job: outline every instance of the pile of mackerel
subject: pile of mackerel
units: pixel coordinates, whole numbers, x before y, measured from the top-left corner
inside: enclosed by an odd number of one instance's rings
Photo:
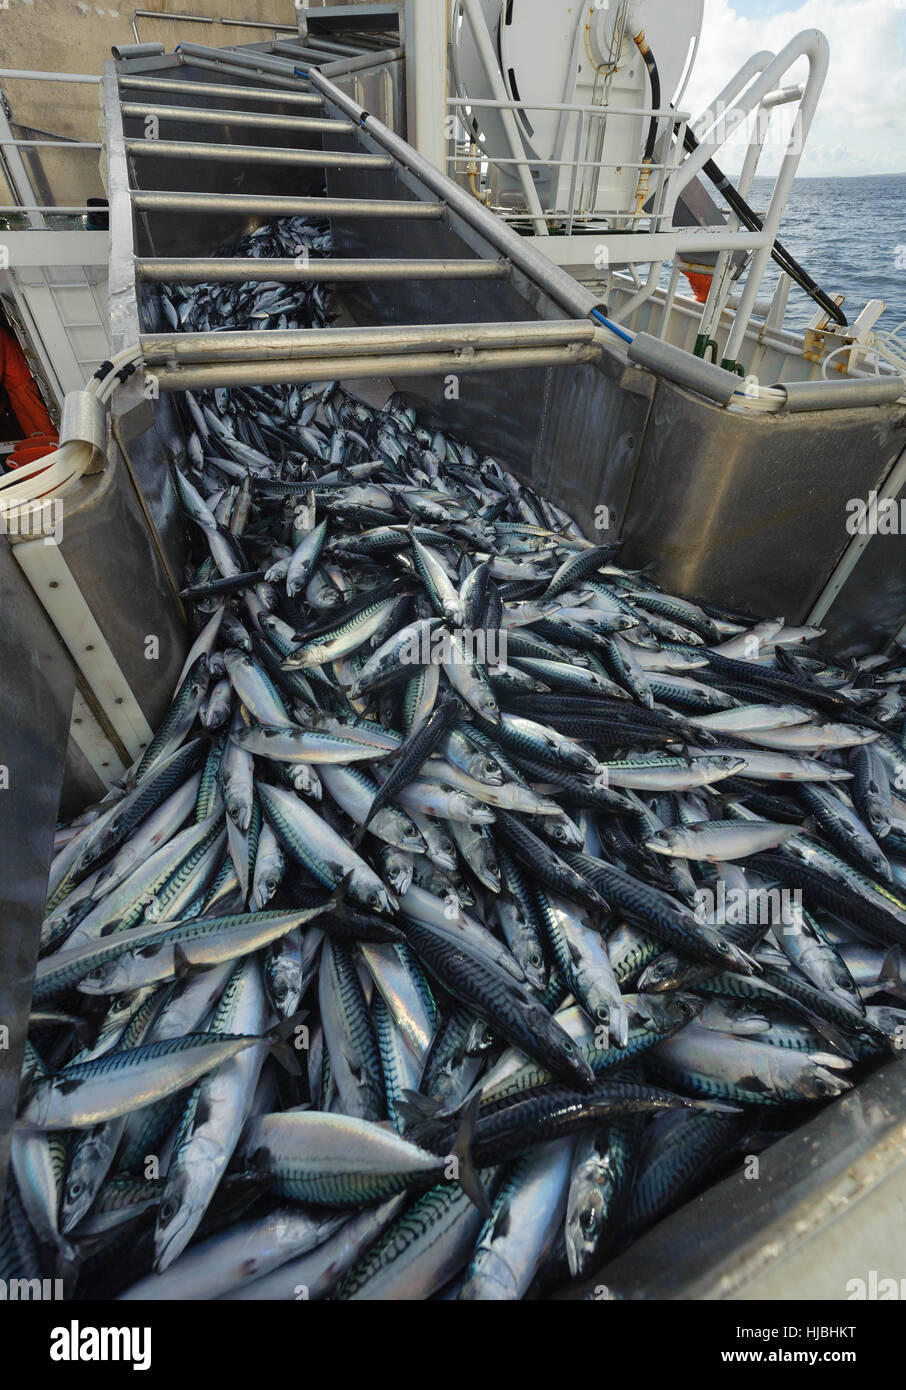
[[[841,662],[820,649],[821,632],[664,594],[650,572],[621,568],[618,546],[597,544],[553,505],[461,439],[425,426],[398,396],[374,408],[337,383],[185,393],[187,454],[176,476],[194,556],[184,596],[195,636],[167,717],[121,785],[57,833],[0,1237],[0,1277],[60,1276],[70,1297],[191,1299],[513,1299],[542,1297],[593,1275],[678,1204],[810,1115],[900,1048],[906,1019],[906,814],[902,653]],[[333,310],[322,286],[258,282],[167,287],[161,302],[166,321],[187,330],[326,326]],[[328,225],[291,218],[265,226],[232,248],[237,255],[324,254]]]

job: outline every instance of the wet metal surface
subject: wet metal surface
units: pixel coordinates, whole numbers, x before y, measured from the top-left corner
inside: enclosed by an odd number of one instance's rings
[[[0,759],[3,783],[0,793],[0,900],[4,908],[0,925],[0,1194],[4,1190],[11,1127],[14,1118],[47,880],[60,801],[74,685],[72,667],[67,654],[15,562],[6,539],[0,537],[0,583],[4,599],[0,615],[0,727],[13,735],[4,739]]]

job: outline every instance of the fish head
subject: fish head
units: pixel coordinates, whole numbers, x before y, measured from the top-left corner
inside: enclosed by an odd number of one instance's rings
[[[584,1274],[599,1251],[608,1223],[608,1185],[606,1167],[596,1155],[581,1165],[573,1175],[564,1231],[567,1255],[570,1271],[574,1278]]]
[[[883,799],[870,792],[865,799],[865,812],[872,832],[878,838],[884,838],[891,830],[891,821]]]
[[[568,847],[581,850],[584,845],[584,837],[570,820],[565,816],[559,819],[552,817],[545,817],[545,831],[551,838]]]
[[[77,986],[79,993],[87,995],[104,996],[129,988],[129,957],[123,960],[111,960],[101,965],[94,971],[80,980]],[[141,959],[148,959],[147,954]]]
[[[676,831],[670,828],[665,828],[655,832],[645,840],[645,847],[653,852],[661,854],[671,854],[675,849],[678,839]]]
[[[667,993],[659,994],[655,992],[623,996],[624,1004],[627,1008],[630,1026],[635,1028],[646,1025],[660,1031],[682,1026],[696,1018],[703,1008],[704,1000],[699,996],[672,990]],[[676,957],[668,953],[658,959],[674,962],[670,977],[675,977]],[[656,960],[649,969],[657,965]]]
[[[665,1014],[670,1015],[670,1021],[680,1024],[690,1022],[698,1016],[703,1007],[703,1001],[701,997],[695,995],[676,992],[658,1002],[655,1018],[663,1019]]]
[[[874,872],[882,879],[888,882],[892,882],[892,871],[885,855],[876,845],[868,845],[863,842],[861,846],[865,859],[869,862]]]
[[[231,791],[229,787],[225,787],[224,794],[225,808],[231,820],[240,830],[245,831],[249,828],[251,813],[251,808],[247,801]]]
[[[400,897],[405,894],[411,886],[414,871],[412,865],[404,859],[388,856],[383,862],[383,868],[391,890]]]
[[[531,988],[539,992],[544,992],[549,982],[549,971],[547,963],[537,944],[531,942],[524,951],[519,953],[517,958],[525,973],[527,982]]]
[[[370,883],[355,895],[360,902],[370,910],[382,915],[390,915],[397,910],[399,905],[394,893],[383,884],[379,882],[376,884]]]
[[[482,686],[476,697],[475,702],[481,715],[489,721],[496,724],[500,722],[500,709],[496,698],[489,687]]]
[[[209,681],[210,671],[207,654],[201,653],[197,658],[188,672],[184,687],[194,695],[199,694],[205,690]]]
[[[493,885],[492,892],[500,893],[502,886],[502,879],[499,866],[489,846],[483,845],[481,849],[480,870],[479,876],[487,886]]]
[[[101,1156],[95,1145],[89,1141],[82,1144],[73,1158],[63,1192],[61,1212],[61,1230],[65,1233],[72,1231],[87,1213],[93,1202],[98,1190],[98,1184],[93,1175],[93,1171],[101,1160]]]
[[[476,752],[469,758],[467,773],[474,779],[490,785],[502,785],[504,780],[503,775],[496,761],[487,754],[480,752]]]
[[[682,968],[678,958],[673,952],[664,952],[649,964],[642,973],[638,982],[639,992],[658,994],[673,990],[676,986],[677,974]]]
[[[270,992],[274,1005],[280,1018],[285,1019],[296,1012],[304,979],[302,965],[298,960],[283,957],[275,964],[270,973]]]
[[[568,1071],[573,1082],[584,1092],[594,1086],[595,1076],[579,1047],[568,1034],[561,1030],[562,1036],[557,1039],[562,1062],[561,1071],[565,1080]]]
[[[852,1084],[844,1077],[838,1075],[825,1066],[816,1064],[804,1071],[797,1081],[797,1092],[804,1099],[824,1100],[833,1098],[850,1089]]]
[[[194,1234],[208,1204],[211,1185],[217,1182],[211,1161],[199,1159],[191,1165],[171,1170],[158,1212],[154,1236],[154,1270],[162,1274],[183,1251]]]
[[[404,853],[426,853],[427,846],[423,836],[413,821],[403,812],[395,808],[391,811],[381,810],[371,823],[372,832],[386,834],[389,842]]]

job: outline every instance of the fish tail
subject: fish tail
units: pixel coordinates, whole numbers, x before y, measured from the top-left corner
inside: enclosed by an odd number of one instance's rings
[[[264,1035],[273,1056],[291,1075],[298,1076],[304,1072],[297,1054],[299,1050],[297,1030],[307,1016],[309,1011],[305,1009],[278,1023]],[[296,1039],[296,1045],[292,1046],[289,1039]]]
[[[489,1218],[491,1211],[490,1202],[473,1162],[472,1148],[481,1100],[481,1091],[477,1090],[464,1107],[461,1122],[452,1147],[452,1156],[457,1162],[457,1179],[462,1190],[481,1213],[485,1219]]]
[[[893,945],[884,960],[879,977],[879,983],[887,992],[900,998],[906,997],[906,982],[903,975],[903,958],[899,947]]]

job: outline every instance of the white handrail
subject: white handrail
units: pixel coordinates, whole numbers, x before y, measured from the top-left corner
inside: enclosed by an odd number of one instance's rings
[[[705,127],[704,122],[712,111],[719,113],[726,109],[745,90],[746,86],[775,60],[777,55],[767,49],[752,55],[730,80],[711,105],[702,112],[692,123],[696,128],[701,128],[705,134],[712,128],[713,121]]]
[[[830,53],[827,38],[819,30],[805,30],[795,37],[749,86],[730,113],[734,119],[734,132],[779,84],[783,76],[803,56],[809,60],[809,75],[800,104],[798,118],[801,123],[801,140],[807,136],[827,74]],[[733,131],[726,131],[717,139],[702,138],[698,149],[686,158],[671,182],[671,193],[677,196],[727,141]],[[723,117],[724,111],[717,111],[714,116],[711,128]],[[784,163],[790,159],[789,148]]]
[[[735,361],[741,349],[817,106],[829,66],[829,46],[824,34],[817,30],[804,30],[794,37],[783,50],[762,67],[766,54],[755,55],[731,81],[708,114],[710,122],[698,146],[668,178],[665,206],[671,213],[681,193],[751,114],[761,108],[766,98],[774,96],[788,70],[804,56],[809,62],[809,73],[801,95],[787,147],[774,187],[759,244],[752,261],[724,353],[725,360]],[[727,108],[726,101],[736,101],[735,107]],[[714,134],[719,122],[721,127],[719,134]]]

